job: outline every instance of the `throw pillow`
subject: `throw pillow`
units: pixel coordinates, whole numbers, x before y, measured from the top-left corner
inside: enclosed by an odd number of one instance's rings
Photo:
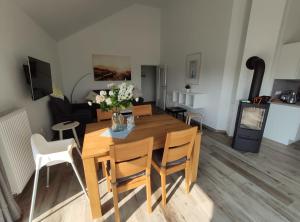
[[[53,89],[53,93],[51,95],[52,97],[57,98],[64,100],[64,95],[60,89],[55,87]]]
[[[88,101],[96,102],[94,101],[96,101],[96,97],[98,94],[93,91],[90,91],[86,97],[84,98]]]

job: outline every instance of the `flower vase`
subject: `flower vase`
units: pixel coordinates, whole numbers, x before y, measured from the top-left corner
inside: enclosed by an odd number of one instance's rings
[[[124,116],[119,112],[114,112],[112,115],[112,127],[111,127],[113,132],[119,132],[125,129],[124,124]]]

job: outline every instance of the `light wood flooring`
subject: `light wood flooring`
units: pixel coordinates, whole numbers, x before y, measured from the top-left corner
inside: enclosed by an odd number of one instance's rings
[[[284,146],[268,140],[264,140],[259,154],[241,153],[230,148],[230,139],[222,134],[205,131],[203,137],[201,152],[201,161],[199,167],[198,180],[193,186],[189,194],[185,194],[184,179],[182,172],[168,177],[167,207],[163,210],[161,203],[160,179],[156,172],[152,171],[152,185],[153,193],[152,197],[153,213],[149,215],[146,208],[146,199],[145,188],[139,188],[121,195],[119,203],[122,221],[218,221],[222,222],[237,221],[300,221],[300,145],[296,144],[289,146]],[[81,192],[80,187],[70,166],[63,164],[51,168],[50,189],[45,189],[46,177],[45,169],[41,174],[37,197],[37,205],[35,211],[35,221],[76,222],[92,221],[88,202]],[[114,221],[114,215],[112,193],[107,193],[105,180],[101,179],[99,183],[102,204],[103,218],[93,221]],[[27,221],[30,204],[32,185],[32,180],[17,199],[24,213],[22,221]],[[76,163],[82,174],[82,165],[79,158]]]

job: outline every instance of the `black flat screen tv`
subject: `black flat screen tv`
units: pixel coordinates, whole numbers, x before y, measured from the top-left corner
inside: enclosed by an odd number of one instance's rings
[[[41,98],[49,95],[53,93],[52,83],[51,70],[50,63],[45,62],[31,57],[28,57],[28,65],[24,65],[25,76],[26,74],[27,83],[30,85],[32,97],[33,100],[37,100]]]

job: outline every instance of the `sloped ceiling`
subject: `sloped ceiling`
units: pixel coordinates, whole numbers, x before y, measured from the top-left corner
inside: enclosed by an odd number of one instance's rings
[[[148,5],[154,7],[161,7],[163,0],[14,0],[26,13],[42,27],[56,40],[60,40],[82,29],[107,17],[133,4],[138,3]]]

